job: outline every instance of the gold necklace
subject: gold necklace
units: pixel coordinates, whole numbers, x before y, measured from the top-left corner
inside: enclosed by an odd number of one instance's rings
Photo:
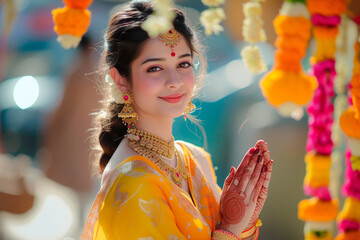
[[[141,146],[153,151],[169,160],[171,160],[175,153],[174,137],[171,138],[170,142],[168,142],[161,138],[153,134],[139,129],[133,128],[127,130],[128,134],[127,139],[134,141],[137,141],[140,145]]]
[[[153,135],[152,137],[148,138],[140,138],[134,137],[132,133],[124,135],[129,139],[128,145],[136,152],[141,155],[146,157],[157,165],[167,176],[171,178],[171,181],[175,183],[177,186],[182,187],[182,178],[186,181],[189,176],[189,172],[187,168],[179,151],[175,148],[175,144],[173,143],[174,147],[174,151],[176,155],[176,167],[174,168],[170,166],[161,158],[159,153],[151,148],[145,146],[151,145],[151,141],[154,139],[160,140],[166,142],[166,141],[155,135],[140,130],[142,134],[145,133],[150,136]],[[140,139],[145,139],[141,141],[145,144],[140,144]]]

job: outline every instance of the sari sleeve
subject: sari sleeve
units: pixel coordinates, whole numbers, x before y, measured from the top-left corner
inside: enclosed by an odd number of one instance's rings
[[[176,219],[168,201],[176,196],[171,196],[171,191],[168,191],[164,179],[160,176],[145,172],[139,171],[131,171],[129,172],[120,174],[113,183],[109,189],[103,202],[100,211],[100,215],[97,236],[95,239],[134,239],[140,240],[163,239],[187,239],[182,234],[176,224]]]

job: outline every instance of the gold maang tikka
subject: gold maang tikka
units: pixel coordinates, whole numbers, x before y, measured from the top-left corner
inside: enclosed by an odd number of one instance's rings
[[[174,57],[176,56],[174,49],[180,41],[181,39],[181,35],[173,28],[166,33],[159,36],[159,40],[163,42],[165,45],[170,47],[171,49],[171,56]]]
[[[125,106],[124,104],[124,106],[120,113],[118,113],[118,117],[123,119],[122,120],[123,124],[127,124],[130,129],[130,125],[133,125],[136,120],[138,119],[138,115],[134,110],[131,105],[132,101],[132,97],[130,93],[125,93],[123,96]]]

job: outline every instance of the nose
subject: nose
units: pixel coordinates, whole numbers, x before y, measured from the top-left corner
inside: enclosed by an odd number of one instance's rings
[[[175,70],[169,70],[167,77],[166,86],[166,87],[171,88],[176,88],[180,86],[183,82],[179,73]]]

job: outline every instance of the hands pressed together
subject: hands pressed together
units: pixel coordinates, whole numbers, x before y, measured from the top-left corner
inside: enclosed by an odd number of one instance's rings
[[[269,152],[267,148],[267,143],[260,139],[246,154],[236,170],[233,166],[225,181],[222,194],[220,200],[220,205],[221,221],[218,229],[226,230],[238,236],[245,230],[253,226],[256,222],[267,197],[269,184],[271,176],[273,162],[270,158]]]

